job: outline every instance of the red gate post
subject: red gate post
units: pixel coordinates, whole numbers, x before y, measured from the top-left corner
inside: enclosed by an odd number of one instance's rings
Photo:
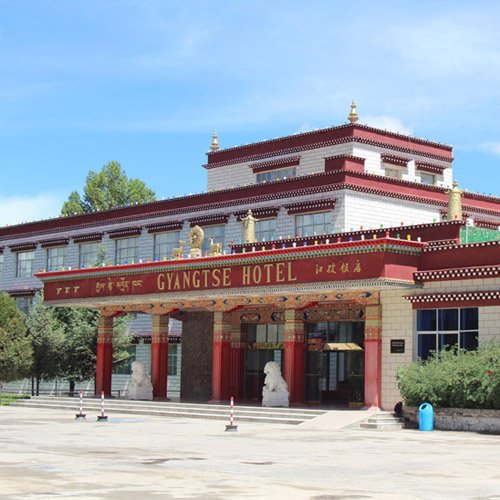
[[[102,394],[103,392],[105,396],[111,396],[112,373],[113,353],[113,317],[107,316],[103,316],[102,313],[98,320],[97,347],[97,357],[95,395],[97,396]]]
[[[382,305],[367,305],[365,312],[365,369],[364,392],[364,403],[366,408],[379,408],[381,399],[381,344],[382,322]]]
[[[290,403],[300,403],[304,401],[304,382],[305,372],[304,353],[305,345],[304,324],[299,312],[294,309],[285,309],[284,355],[284,378],[288,385]]]
[[[153,317],[152,332],[151,355],[151,380],[153,387],[153,399],[167,399],[168,371],[168,343],[169,321],[169,316],[155,314]]]
[[[214,314],[213,354],[212,371],[212,401],[217,402],[229,400],[231,353],[231,331],[230,318],[229,314],[217,310]]]

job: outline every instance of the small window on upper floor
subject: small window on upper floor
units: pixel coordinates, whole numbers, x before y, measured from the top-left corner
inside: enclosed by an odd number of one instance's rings
[[[270,241],[276,239],[276,218],[258,220],[255,225],[255,234],[257,242]]]
[[[296,215],[295,222],[296,236],[301,237],[319,235],[328,233],[329,225],[329,212],[319,212],[310,214]]]
[[[98,259],[99,247],[103,243],[93,242],[89,243],[83,243],[79,245],[79,268],[85,268],[94,266],[98,264]]]
[[[32,276],[33,272],[34,254],[36,253],[33,251],[29,251],[27,252],[17,252],[16,257],[16,277],[21,278],[28,278]]]
[[[66,250],[65,247],[55,247],[47,249],[47,271],[55,271],[62,270],[65,265],[65,254]]]
[[[125,238],[117,239],[115,243],[116,244],[115,253],[115,264],[132,264],[138,261],[138,257],[139,237],[132,237],[130,238]]]
[[[436,183],[436,177],[435,175],[430,173],[426,173],[422,172],[420,175],[421,179],[421,182],[424,184],[431,185],[435,185]]]
[[[393,178],[402,179],[403,171],[403,169],[399,168],[396,166],[392,166],[390,167],[386,167],[385,170],[385,176]]]
[[[180,231],[168,231],[170,232],[159,233],[154,236],[154,260],[158,261],[172,258],[172,253],[173,249],[179,247]]]
[[[265,172],[257,173],[256,179],[258,184],[270,182],[274,181],[288,178],[296,176],[296,167],[288,167],[282,169],[272,170]]]
[[[211,226],[203,227],[204,233],[204,241],[202,247],[202,255],[208,254],[210,250],[210,239],[212,238],[214,243],[222,243],[224,248],[225,232],[225,225],[215,225]]]

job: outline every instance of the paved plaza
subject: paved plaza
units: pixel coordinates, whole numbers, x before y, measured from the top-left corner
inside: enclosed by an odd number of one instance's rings
[[[319,429],[313,425],[295,426],[243,423],[237,433],[226,433],[222,422],[170,418],[111,415],[108,423],[96,423],[94,414],[88,416],[86,421],[76,421],[73,414],[54,410],[8,407],[0,407],[0,496],[4,499],[32,498],[139,499],[146,498],[227,499],[241,498],[330,499],[376,499],[437,498],[500,499],[500,436],[447,432],[345,430]]]

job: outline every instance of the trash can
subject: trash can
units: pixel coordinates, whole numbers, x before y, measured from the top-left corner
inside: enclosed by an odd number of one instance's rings
[[[432,431],[434,426],[434,417],[433,406],[428,403],[422,403],[419,407],[419,431]]]

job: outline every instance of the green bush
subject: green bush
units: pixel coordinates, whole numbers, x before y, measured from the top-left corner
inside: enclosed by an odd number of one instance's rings
[[[489,342],[480,347],[477,351],[462,351],[450,350],[437,353],[427,361],[413,363],[399,369],[397,374],[398,386],[407,406],[418,406],[425,401],[436,407],[492,409],[500,409],[500,342]]]

